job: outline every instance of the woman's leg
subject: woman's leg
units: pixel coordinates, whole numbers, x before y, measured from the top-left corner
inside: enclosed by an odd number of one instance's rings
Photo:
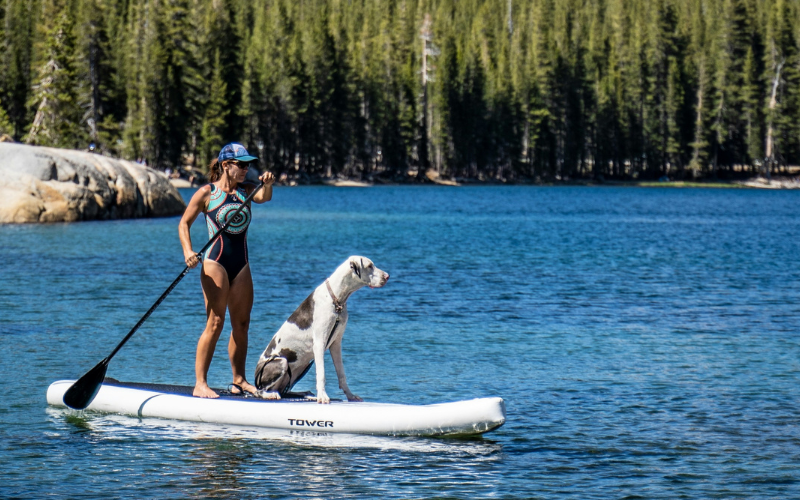
[[[196,383],[194,388],[193,395],[198,397],[215,398],[220,397],[208,386],[207,375],[216,345],[223,328],[229,292],[227,273],[223,267],[214,261],[204,261],[201,272],[201,284],[203,289],[207,314],[207,323],[205,329],[201,335],[197,346],[195,370],[196,374]]]
[[[248,263],[236,277],[230,287],[228,309],[231,319],[232,331],[228,346],[228,351],[233,374],[233,383],[240,386],[247,392],[255,392],[256,388],[246,381],[245,367],[247,352],[250,317],[253,304],[253,285],[249,265]]]

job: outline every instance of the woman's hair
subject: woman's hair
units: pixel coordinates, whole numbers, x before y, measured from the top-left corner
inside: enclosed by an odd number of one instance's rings
[[[219,161],[218,158],[214,158],[208,167],[208,179],[210,183],[215,182],[221,178],[223,170],[222,169],[222,165]]]

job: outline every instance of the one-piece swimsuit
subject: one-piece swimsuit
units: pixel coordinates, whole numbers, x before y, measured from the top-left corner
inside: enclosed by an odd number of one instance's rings
[[[229,283],[233,281],[239,273],[248,263],[247,246],[247,231],[251,218],[250,206],[245,206],[228,227],[220,235],[204,255],[204,260],[212,260],[222,265],[227,272]],[[217,232],[241,205],[246,198],[246,191],[242,188],[237,188],[233,194],[228,194],[211,183],[211,195],[205,216],[210,238]]]

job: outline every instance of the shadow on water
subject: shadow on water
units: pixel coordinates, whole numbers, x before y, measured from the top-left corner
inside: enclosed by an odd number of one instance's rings
[[[64,419],[67,424],[77,433],[83,433],[90,432],[94,430],[91,425],[91,418],[86,416],[83,411],[72,411],[65,414]]]
[[[241,490],[246,486],[241,471],[254,461],[252,448],[237,441],[217,439],[197,442],[189,446],[189,466],[185,471],[190,479],[191,489],[204,496],[216,497],[225,492]]]

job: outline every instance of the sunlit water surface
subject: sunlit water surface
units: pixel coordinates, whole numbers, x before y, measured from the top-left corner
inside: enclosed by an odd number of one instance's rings
[[[273,202],[256,208],[248,239],[256,291],[247,368],[250,372],[270,337],[313,288],[350,254],[366,255],[392,276],[387,287],[353,294],[343,353],[351,388],[367,400],[419,404],[497,395],[506,399],[508,423],[479,440],[376,437],[258,430],[48,409],[44,393],[52,380],[79,377],[108,353],[183,268],[176,218],[44,225],[0,226],[3,278],[0,282],[1,426],[1,497],[284,498],[310,497],[461,498],[800,498],[800,192],[559,187],[377,187],[368,189],[276,188]],[[112,361],[108,376],[131,381],[192,384],[196,341],[205,321],[197,270],[192,272]],[[212,386],[225,387],[231,379],[223,337],[210,372]],[[330,361],[326,365],[330,395],[341,398]],[[204,242],[204,223],[192,228],[196,249]],[[313,372],[296,389],[314,390]]]

